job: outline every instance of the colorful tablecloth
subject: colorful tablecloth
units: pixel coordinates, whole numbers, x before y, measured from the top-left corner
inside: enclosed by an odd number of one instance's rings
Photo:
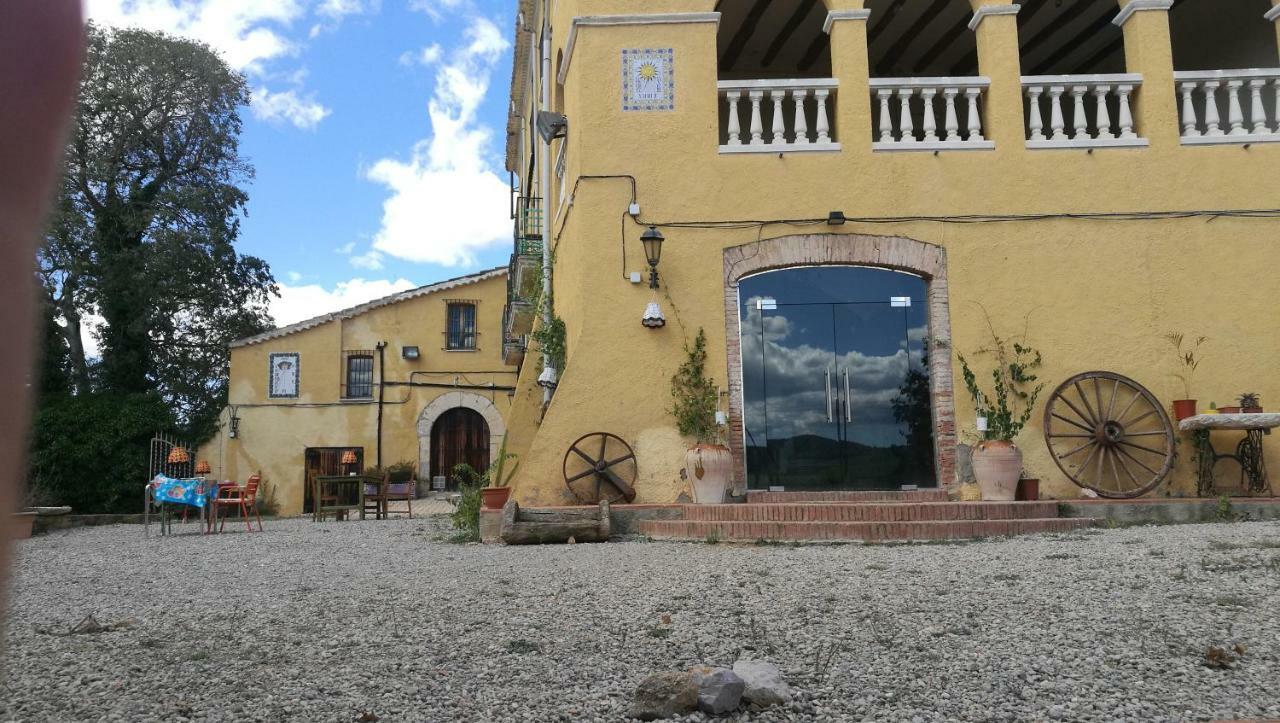
[[[153,499],[158,503],[166,503],[181,504],[201,508],[206,507],[217,494],[218,484],[213,481],[198,479],[186,479],[172,478],[162,475],[158,475],[152,480],[153,492]]]

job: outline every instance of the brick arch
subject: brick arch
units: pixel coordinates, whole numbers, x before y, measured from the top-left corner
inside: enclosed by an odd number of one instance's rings
[[[729,443],[734,459],[735,488],[744,489],[746,484],[741,350],[738,285],[741,278],[766,271],[817,265],[852,265],[906,271],[925,278],[930,343],[929,354],[930,387],[933,417],[935,471],[940,485],[950,486],[955,480],[956,436],[946,253],[943,247],[900,236],[878,236],[859,234],[810,234],[779,237],[725,249],[723,253],[724,292],[729,400]]]
[[[440,395],[424,407],[418,418],[417,429],[419,444],[419,474],[427,474],[430,468],[431,454],[431,439],[433,426],[442,414],[451,409],[462,407],[471,409],[481,414],[488,426],[490,462],[495,461],[506,432],[504,421],[497,408],[489,398],[476,393],[464,391],[451,391]]]

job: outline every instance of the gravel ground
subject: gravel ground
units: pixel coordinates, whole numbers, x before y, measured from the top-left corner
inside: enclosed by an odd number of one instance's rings
[[[64,531],[18,543],[0,683],[0,720],[47,721],[110,720],[498,721],[617,720],[625,718],[633,689],[648,673],[706,663],[729,665],[740,656],[770,658],[800,692],[789,708],[737,714],[728,720],[1073,720],[1192,720],[1280,716],[1280,523],[1246,523],[1135,528],[946,545],[742,546],[642,542],[517,548],[450,544],[440,518],[378,522],[269,521],[266,533],[144,539],[138,525]],[[1238,643],[1246,651],[1230,670],[1204,664],[1210,645],[1230,650]],[[88,614],[120,629],[92,634],[64,634]]]

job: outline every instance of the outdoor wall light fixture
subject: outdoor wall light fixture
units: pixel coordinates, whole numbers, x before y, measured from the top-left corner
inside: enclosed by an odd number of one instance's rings
[[[665,318],[657,302],[653,301],[648,303],[642,318],[642,325],[648,328],[660,328],[665,326]]]
[[[408,360],[415,360],[420,358],[420,348],[417,346],[404,346],[402,349],[402,358]]]
[[[641,240],[650,270],[650,289],[659,289],[657,267],[661,257],[662,246],[664,238],[660,231],[654,226],[650,226],[641,236]]]
[[[230,417],[229,424],[229,436],[232,440],[238,438],[240,418],[234,414]]]
[[[553,366],[545,366],[536,383],[541,387],[548,389],[554,389],[558,383],[557,375]]]
[[[842,211],[836,210],[834,211],[830,211],[826,223],[832,226],[843,225],[847,220]]]

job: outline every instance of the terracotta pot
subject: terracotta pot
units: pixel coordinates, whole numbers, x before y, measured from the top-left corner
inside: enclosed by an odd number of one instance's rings
[[[485,487],[480,490],[482,499],[482,509],[497,510],[502,509],[510,497],[511,491],[510,487]]]
[[[1242,413],[1263,413],[1263,407],[1242,407]]]
[[[34,523],[38,513],[32,509],[20,512],[11,513],[0,532],[6,539],[26,539],[31,537]]]
[[[1237,406],[1227,406],[1221,407],[1217,411],[1221,414],[1237,414],[1241,412],[1241,407]]]
[[[733,462],[730,450],[722,445],[697,445],[687,451],[685,465],[686,476],[691,483],[695,504],[722,504],[731,482]]]
[[[1039,500],[1039,479],[1033,478],[1020,479],[1017,484],[1015,499],[1019,501],[1035,501]]]
[[[1173,400],[1173,409],[1176,420],[1179,421],[1197,415],[1197,409],[1196,411],[1197,400]]]
[[[1011,441],[999,440],[986,440],[974,447],[972,454],[972,463],[973,471],[985,501],[1015,501],[1017,484],[1022,470],[1022,456],[1020,450]]]

